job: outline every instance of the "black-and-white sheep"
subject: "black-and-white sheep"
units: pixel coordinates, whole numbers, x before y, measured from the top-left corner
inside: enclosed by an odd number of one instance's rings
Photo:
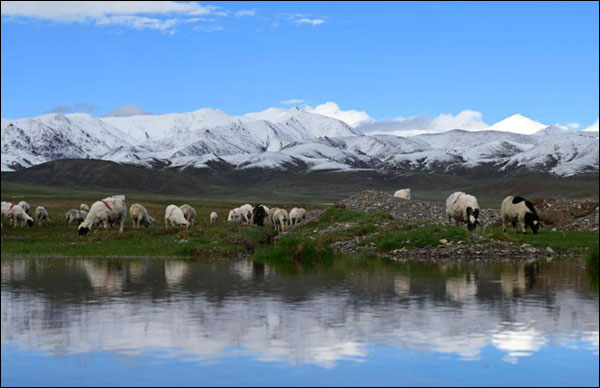
[[[123,233],[124,224],[127,213],[127,209],[125,201],[121,199],[113,197],[109,197],[94,203],[91,208],[84,221],[78,226],[78,232],[80,236],[85,236],[90,230],[102,224],[106,230],[110,224],[115,225],[119,225],[119,231]]]
[[[462,192],[455,192],[448,197],[446,201],[446,212],[449,222],[454,221],[457,226],[461,223],[466,223],[469,231],[473,231],[477,225],[481,225],[478,219],[480,213],[480,209],[476,197]]]
[[[519,196],[508,196],[502,201],[500,214],[503,229],[506,233],[506,224],[510,223],[515,230],[518,222],[522,233],[526,233],[526,228],[528,227],[532,230],[533,234],[537,234],[539,228],[543,226],[535,208],[531,202]]]
[[[131,205],[129,210],[130,216],[132,220],[133,225],[133,229],[139,229],[141,225],[146,228],[155,223],[155,218],[151,217],[145,207],[138,203]]]

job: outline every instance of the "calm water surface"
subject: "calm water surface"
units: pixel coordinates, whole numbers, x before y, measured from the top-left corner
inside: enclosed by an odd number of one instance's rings
[[[12,259],[1,258],[1,385],[365,385],[599,385],[599,298],[581,263],[455,266],[441,265],[395,265],[387,263],[336,263],[327,268],[300,273],[284,268],[279,269],[247,262],[150,260]]]

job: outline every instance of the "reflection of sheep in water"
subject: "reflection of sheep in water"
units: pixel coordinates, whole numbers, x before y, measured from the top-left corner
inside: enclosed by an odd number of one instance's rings
[[[150,216],[145,207],[140,204],[136,203],[130,207],[130,216],[132,220],[134,229],[139,229],[141,225],[146,228],[155,223],[155,219]]]
[[[189,228],[191,224],[186,220],[183,212],[180,208],[175,205],[169,205],[165,211],[165,228],[172,227],[182,227]]]
[[[38,221],[38,225],[42,226],[42,222],[46,224],[52,223],[51,222],[47,211],[44,206],[40,206],[36,208],[35,214]]]
[[[92,206],[84,221],[79,225],[78,230],[80,236],[85,236],[90,230],[102,224],[106,230],[110,224],[119,225],[119,231],[123,233],[124,224],[127,211],[125,201],[118,198],[105,198],[105,199],[95,202]]]
[[[473,231],[479,223],[478,218],[480,210],[477,200],[474,196],[460,192],[455,192],[448,197],[446,201],[446,215],[451,223],[453,219],[457,227],[461,223],[466,223],[469,231]]]
[[[537,234],[539,228],[543,226],[535,209],[532,203],[521,197],[517,196],[508,196],[502,201],[500,214],[503,229],[506,233],[506,224],[510,222],[515,230],[518,222],[521,229],[522,233],[526,233],[526,228],[528,227],[532,230],[533,234]]]
[[[195,222],[197,214],[195,209],[189,205],[187,204],[183,204],[185,205],[180,206],[180,208],[183,213],[185,218],[190,224],[190,226],[193,226]]]

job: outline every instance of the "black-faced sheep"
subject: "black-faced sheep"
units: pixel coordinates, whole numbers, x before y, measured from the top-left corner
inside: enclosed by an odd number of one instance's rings
[[[80,236],[85,236],[90,230],[102,224],[106,230],[110,225],[108,224],[119,225],[119,230],[122,234],[127,211],[127,208],[124,200],[115,197],[111,197],[95,202],[92,206],[84,221],[78,226],[78,232]]]
[[[180,208],[183,213],[185,218],[190,224],[190,226],[193,226],[195,222],[197,214],[195,209],[189,205],[187,204],[183,204],[185,205],[180,206]]]
[[[526,233],[526,228],[528,227],[532,230],[533,234],[537,234],[539,228],[543,226],[535,209],[532,203],[524,198],[517,196],[508,196],[501,202],[501,217],[503,230],[506,232],[506,224],[510,222],[515,230],[518,222],[520,226],[522,233]]]
[[[35,214],[36,218],[38,221],[38,225],[41,226],[42,222],[46,224],[52,223],[51,222],[47,211],[44,206],[40,206],[36,208]]]
[[[183,212],[180,207],[178,207],[175,205],[169,205],[165,211],[165,228],[171,227],[190,228],[190,222],[186,220]]]
[[[145,207],[138,203],[131,205],[129,212],[132,220],[133,225],[133,229],[138,229],[142,226],[147,228],[155,222],[154,218],[150,216]]]
[[[13,226],[23,226],[21,227],[27,226],[31,227],[34,225],[34,221],[25,211],[20,205],[14,205],[9,208],[8,218],[10,219]]]
[[[478,218],[480,213],[480,209],[477,200],[474,196],[460,192],[455,192],[448,197],[446,201],[446,214],[450,222],[454,221],[457,226],[461,223],[466,223],[469,231],[473,231],[479,223]]]

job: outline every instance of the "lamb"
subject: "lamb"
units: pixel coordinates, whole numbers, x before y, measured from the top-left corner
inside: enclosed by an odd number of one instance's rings
[[[147,228],[155,222],[154,218],[150,216],[145,207],[138,203],[131,205],[129,212],[133,223],[133,229],[138,229],[142,226]]]
[[[24,227],[26,225],[32,228],[34,221],[25,211],[20,205],[13,205],[10,209],[8,214],[8,218],[10,219],[13,226],[20,226]]]
[[[455,192],[448,197],[446,201],[446,214],[450,222],[454,221],[457,226],[461,223],[467,223],[467,227],[469,231],[473,231],[477,225],[481,225],[478,220],[480,209],[477,200],[474,196],[461,192]]]
[[[253,210],[252,218],[253,222],[253,224],[260,226],[264,226],[264,221],[266,216],[266,212],[265,207],[259,204]]]
[[[242,223],[249,224],[253,223],[252,222],[253,210],[255,209],[249,204],[245,204],[238,208]]]
[[[195,209],[189,205],[187,204],[183,204],[185,205],[180,206],[180,208],[183,213],[185,218],[190,224],[190,226],[193,226],[195,222],[197,213]]]
[[[96,202],[91,206],[90,210],[85,219],[78,227],[78,232],[80,236],[84,236],[91,230],[101,224],[103,225],[105,229],[108,229],[109,224],[118,225],[120,233],[122,233],[127,212],[126,202],[120,198],[110,197]]]
[[[210,221],[210,224],[215,224],[217,223],[218,215],[215,211],[211,212],[209,217]]]
[[[66,226],[70,225],[73,221],[77,222],[78,225],[84,221],[87,216],[88,212],[84,210],[71,209],[65,213],[65,222]]]
[[[410,200],[411,198],[411,190],[410,188],[407,188],[398,190],[394,193],[394,197],[402,199]]]
[[[276,231],[285,231],[286,226],[288,223],[289,215],[288,217],[288,212],[284,209],[276,208],[278,209],[273,210],[272,215],[272,220],[274,227]]]
[[[30,208],[30,204],[25,201],[21,201],[18,203],[18,207],[19,205],[29,216]]]
[[[184,214],[180,207],[178,207],[175,205],[169,205],[165,211],[165,228],[172,227],[185,227],[187,230],[190,226],[190,222],[186,219]]]
[[[540,227],[543,227],[535,208],[531,202],[519,196],[508,196],[502,201],[500,214],[502,222],[503,231],[506,232],[506,223],[510,222],[515,230],[518,222],[521,228],[522,233],[525,234],[527,227],[531,228],[533,234],[537,234]]]
[[[80,205],[80,210],[82,211],[89,212],[89,206],[87,204],[83,203],[81,204]]]
[[[233,223],[240,223],[241,221],[241,215],[238,207],[234,209],[230,210],[227,221]]]
[[[48,213],[45,207],[41,206],[40,206],[36,208],[35,214],[38,221],[38,225],[41,226],[43,221],[46,225],[47,224],[51,223]]]

